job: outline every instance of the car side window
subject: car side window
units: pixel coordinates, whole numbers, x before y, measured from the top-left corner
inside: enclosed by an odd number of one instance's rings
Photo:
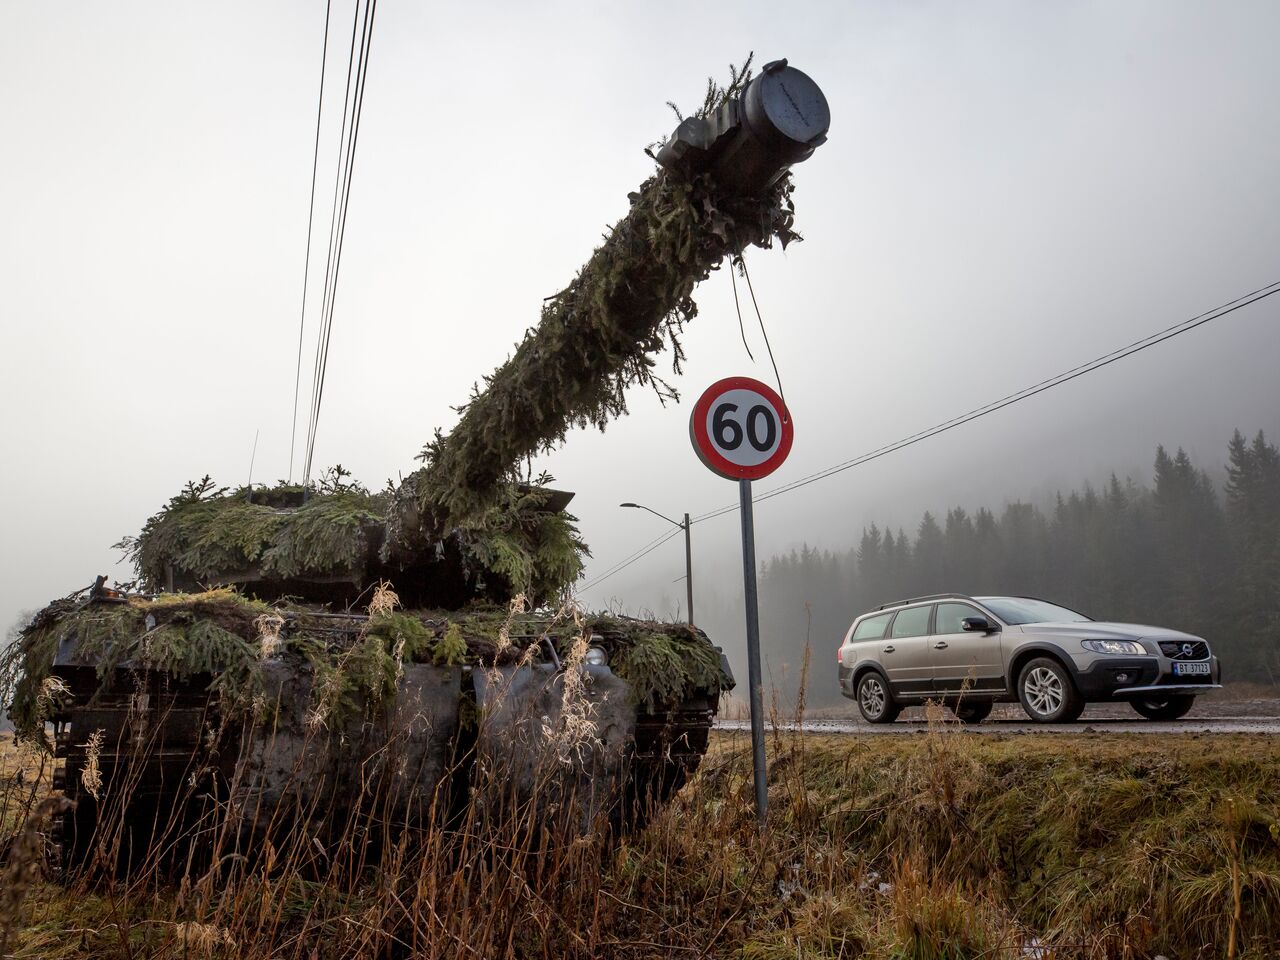
[[[891,630],[891,638],[907,638],[928,635],[930,615],[932,608],[931,604],[923,606],[900,610],[894,620]]]
[[[942,603],[937,605],[937,612],[935,620],[935,634],[957,634],[963,632],[963,623],[964,618],[983,616],[977,609],[967,604],[959,603]]]
[[[852,642],[883,638],[887,625],[892,613],[869,617],[861,621],[855,629],[852,638]]]

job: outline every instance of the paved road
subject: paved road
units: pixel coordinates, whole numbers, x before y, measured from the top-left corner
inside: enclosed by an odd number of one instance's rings
[[[1099,717],[1068,724],[1041,725],[1022,719],[989,719],[978,725],[963,726],[962,730],[983,734],[1196,734],[1280,734],[1280,716],[1262,717],[1228,717],[1205,715],[1169,722],[1153,722],[1138,718]],[[804,721],[804,732],[818,734],[893,735],[921,734],[927,731],[928,725],[924,719],[901,719],[892,724],[874,725],[859,721],[825,720]],[[740,720],[717,720],[716,729],[727,731],[749,731],[749,722]],[[953,722],[947,726],[954,729],[961,726]]]
[[[1075,724],[1043,725],[1031,722],[1018,703],[995,704],[991,717],[978,725],[964,728],[983,734],[1062,733],[1151,734],[1280,734],[1280,698],[1270,697],[1252,698],[1208,699],[1197,704],[1185,719],[1169,722],[1153,722],[1140,717],[1125,703],[1092,703],[1087,705],[1084,716]],[[908,707],[898,721],[890,725],[873,725],[863,722],[854,705],[827,707],[807,713],[804,724],[805,732],[833,734],[899,735],[922,732],[928,728],[923,707]],[[729,707],[736,719],[717,721],[717,728],[727,730],[749,730],[745,703],[733,702]],[[949,711],[943,710],[942,715],[951,726],[958,726]]]

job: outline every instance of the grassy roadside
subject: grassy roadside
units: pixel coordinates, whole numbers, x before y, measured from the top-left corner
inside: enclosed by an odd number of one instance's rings
[[[617,844],[548,841],[534,854],[466,844],[440,830],[425,838],[426,855],[408,854],[358,877],[314,876],[287,863],[161,885],[102,880],[63,887],[34,878],[21,903],[7,955],[44,958],[444,956],[813,958],[866,956],[888,960],[1091,957],[1106,958],[1274,957],[1280,954],[1280,749],[1266,736],[974,735],[937,722],[925,734],[891,738],[770,736],[770,824],[763,836],[754,827],[749,753],[744,735],[717,735],[700,773],[646,831]],[[5,744],[0,753],[0,809],[8,802],[2,842],[8,842],[39,763]],[[13,782],[18,763],[27,765],[21,788]]]
[[[912,738],[774,738],[771,800],[776,831],[864,854],[864,868],[893,872],[921,893],[917,904],[898,902],[887,911],[928,940],[928,906],[964,901],[974,922],[967,928],[991,944],[986,955],[998,955],[1016,939],[1083,946],[1051,954],[1106,956],[1225,956],[1235,925],[1238,955],[1275,956],[1280,950],[1280,759],[1273,739],[1263,736],[1209,737],[1195,734],[1154,737],[1041,735],[1035,736],[970,735],[953,727],[938,727]],[[702,783],[741,774],[739,752],[707,764]],[[908,941],[880,948],[888,956],[976,956],[984,952],[917,951]],[[839,894],[841,883],[825,885],[823,895]]]

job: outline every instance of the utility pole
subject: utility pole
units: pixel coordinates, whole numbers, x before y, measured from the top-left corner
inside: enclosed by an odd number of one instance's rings
[[[686,582],[687,598],[687,622],[692,626],[694,625],[691,547],[691,522],[688,512],[684,513],[684,523],[678,522],[646,506],[631,502],[619,504],[623,508],[635,508],[645,510],[683,530],[685,535]]]
[[[686,574],[687,600],[687,619],[690,626],[694,625],[692,571],[690,530],[691,526],[689,514],[685,512],[683,525],[685,537]]]

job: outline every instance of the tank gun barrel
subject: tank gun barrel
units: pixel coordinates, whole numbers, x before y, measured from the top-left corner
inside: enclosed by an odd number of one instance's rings
[[[743,196],[758,196],[788,171],[791,165],[808,158],[826,139],[830,118],[828,104],[818,85],[783,59],[766,64],[758,77],[746,85],[741,97],[728,97],[707,115],[685,118],[655,155],[662,167],[687,175],[710,170],[721,189]]]
[[[125,544],[146,588],[192,590],[208,584],[233,584],[256,596],[350,605],[381,580],[393,580],[405,605],[457,609],[476,599],[505,603],[521,594],[534,605],[558,597],[580,577],[587,550],[564,507],[572,495],[520,480],[519,466],[534,454],[555,448],[572,426],[604,426],[626,411],[625,390],[636,384],[653,387],[663,398],[677,395],[656,370],[656,355],[669,347],[677,374],[683,357],[678,334],[698,312],[692,296],[696,283],[750,245],[765,247],[794,240],[790,169],[824,142],[829,121],[826,101],[816,83],[779,60],[753,79],[745,66],[725,88],[709,84],[703,104],[652,154],[659,167],[629,198],[631,205],[569,285],[544,302],[539,324],[529,329],[508,360],[478,386],[451,434],[438,433],[421,455],[426,462],[393,490],[371,493],[338,470],[309,497],[301,487],[221,490],[209,477],[190,483]]]
[[[662,395],[675,398],[675,391],[654,373],[654,356],[670,345],[677,373],[682,355],[677,333],[697,312],[692,290],[729,256],[739,256],[747,246],[785,245],[794,239],[789,167],[807,158],[826,138],[830,115],[823,93],[811,79],[782,60],[769,63],[753,80],[744,69],[727,88],[713,89],[699,115],[685,119],[654,155],[660,167],[630,198],[632,205],[568,287],[546,300],[538,326],[529,330],[511,358],[477,388],[454,429],[446,436],[438,433],[422,454],[427,466],[406,479],[399,492],[388,538],[388,553],[413,549],[413,542],[474,518],[492,503],[493,493],[527,457],[557,447],[572,426],[599,426],[626,412],[624,390],[634,384],[651,385]]]

